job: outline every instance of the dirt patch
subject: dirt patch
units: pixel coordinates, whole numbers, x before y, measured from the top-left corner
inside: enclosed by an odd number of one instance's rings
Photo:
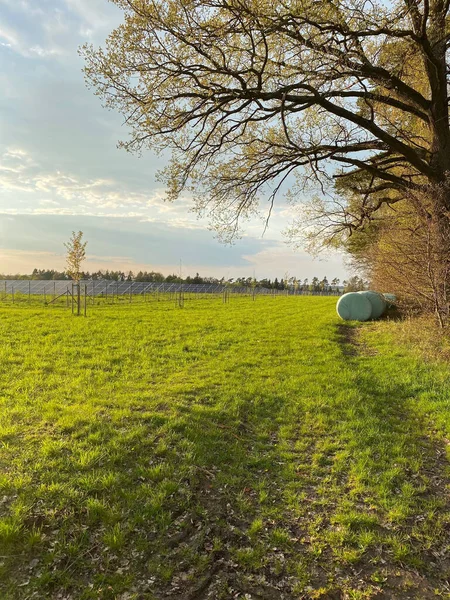
[[[363,356],[374,356],[378,354],[378,349],[369,346],[362,340],[362,330],[358,327],[354,327],[340,323],[337,327],[338,329],[338,341],[341,346],[344,356],[352,357]]]

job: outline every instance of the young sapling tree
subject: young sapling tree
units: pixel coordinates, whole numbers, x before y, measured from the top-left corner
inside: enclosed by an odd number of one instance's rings
[[[80,315],[81,308],[80,287],[80,280],[82,276],[81,266],[86,257],[86,248],[87,242],[83,240],[83,231],[78,231],[77,233],[73,231],[70,240],[63,245],[67,248],[66,263],[67,266],[66,271],[67,273],[75,283],[77,288],[77,314]]]

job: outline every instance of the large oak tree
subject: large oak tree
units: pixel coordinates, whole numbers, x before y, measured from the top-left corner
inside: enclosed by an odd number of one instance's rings
[[[336,213],[340,225],[349,232],[366,224],[381,208],[408,197],[420,203],[424,190],[438,187],[437,220],[450,208],[450,192],[446,183],[450,166],[450,142],[447,50],[450,39],[448,13],[450,0],[402,0],[398,2],[351,0],[111,0],[124,10],[124,23],[111,33],[104,49],[84,48],[87,78],[110,107],[123,111],[132,135],[123,145],[134,152],[147,148],[172,150],[172,161],[164,172],[170,198],[174,198],[187,186],[193,186],[198,209],[209,211],[219,230],[233,236],[239,217],[253,211],[264,192],[272,203],[284,181],[295,172],[302,182],[314,177],[324,185],[337,180],[350,187],[356,199]]]

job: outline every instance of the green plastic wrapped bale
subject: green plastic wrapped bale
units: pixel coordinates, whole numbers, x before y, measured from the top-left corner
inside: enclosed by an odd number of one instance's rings
[[[368,298],[365,296],[356,292],[349,292],[340,297],[336,307],[337,313],[342,319],[347,320],[366,321],[370,319],[372,314],[372,305]]]
[[[397,300],[397,296],[391,293],[384,293],[383,296],[385,298],[387,305],[388,308],[391,308],[396,305],[395,304]]]
[[[383,315],[387,308],[387,303],[383,295],[373,291],[362,291],[358,293],[368,298],[372,306],[372,310],[371,319],[378,319]]]

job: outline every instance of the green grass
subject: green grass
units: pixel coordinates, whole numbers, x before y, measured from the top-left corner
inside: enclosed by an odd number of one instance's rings
[[[92,307],[87,318],[76,318],[62,307],[4,306],[0,311],[0,598],[7,600],[34,598],[118,599],[203,598],[377,598],[383,590],[386,598],[449,598],[449,472],[446,452],[450,435],[450,373],[447,365],[423,361],[412,350],[396,343],[396,323],[342,325],[334,313],[334,298],[234,298],[225,306],[220,299],[192,300],[179,310],[170,302]]]

